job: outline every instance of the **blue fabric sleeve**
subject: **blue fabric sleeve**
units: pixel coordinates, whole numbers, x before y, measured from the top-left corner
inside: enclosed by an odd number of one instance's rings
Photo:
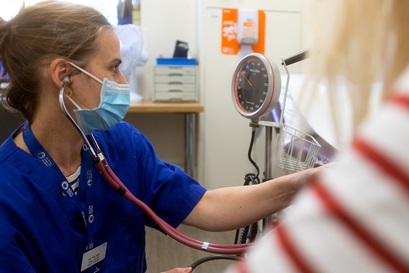
[[[103,143],[103,149],[112,169],[134,194],[138,198],[146,204],[159,216],[173,227],[177,227],[188,215],[200,200],[206,191],[201,185],[177,166],[161,161],[158,157],[152,145],[147,138],[129,124],[123,122],[112,129],[105,135],[105,139],[101,141]],[[156,228],[157,226],[153,221],[147,218],[146,224]]]

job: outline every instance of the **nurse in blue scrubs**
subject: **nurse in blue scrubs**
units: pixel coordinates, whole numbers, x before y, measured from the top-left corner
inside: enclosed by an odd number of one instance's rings
[[[166,222],[175,227],[182,223],[211,231],[232,230],[252,223],[288,206],[296,192],[319,171],[314,169],[283,177],[254,186],[242,186],[208,191],[177,167],[158,159],[150,142],[136,129],[121,120],[129,108],[129,86],[119,68],[121,61],[119,41],[111,25],[101,14],[89,7],[56,1],[49,1],[23,8],[11,21],[0,21],[0,59],[12,82],[6,94],[8,106],[22,114],[28,121],[20,127],[0,146],[0,272],[145,272],[145,226],[158,227],[155,223],[136,206],[114,192],[97,171],[78,131],[62,110],[59,97],[60,91],[67,111],[85,134],[93,133],[113,170],[133,194],[145,203]],[[171,272],[191,272],[190,268],[178,268]]]

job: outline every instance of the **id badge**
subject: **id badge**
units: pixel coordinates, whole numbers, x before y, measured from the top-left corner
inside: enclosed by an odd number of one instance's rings
[[[107,248],[107,242],[104,243],[84,253],[82,258],[81,271],[82,272],[94,265],[105,259]]]

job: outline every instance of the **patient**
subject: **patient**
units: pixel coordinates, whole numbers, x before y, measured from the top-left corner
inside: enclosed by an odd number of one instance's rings
[[[260,240],[244,262],[235,264],[227,272],[269,273],[304,272],[319,273],[372,272],[409,272],[409,173],[409,49],[409,2],[394,0],[359,0],[339,0],[335,1],[308,1],[312,28],[311,36],[313,52],[319,52],[319,56],[311,59],[310,81],[317,83],[322,80],[329,82],[334,102],[338,101],[335,82],[341,79],[349,84],[350,96],[356,126],[354,139],[345,152],[337,158],[338,164],[329,170],[307,189],[295,198],[295,207],[281,223]],[[371,85],[379,80],[383,81],[383,107],[372,115],[367,115]],[[342,119],[342,111],[334,103],[335,121]]]

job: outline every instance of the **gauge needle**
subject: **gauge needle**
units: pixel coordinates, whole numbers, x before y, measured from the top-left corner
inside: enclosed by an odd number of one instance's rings
[[[245,79],[252,88],[253,86],[252,84],[247,77],[245,75],[243,71],[242,74]]]

